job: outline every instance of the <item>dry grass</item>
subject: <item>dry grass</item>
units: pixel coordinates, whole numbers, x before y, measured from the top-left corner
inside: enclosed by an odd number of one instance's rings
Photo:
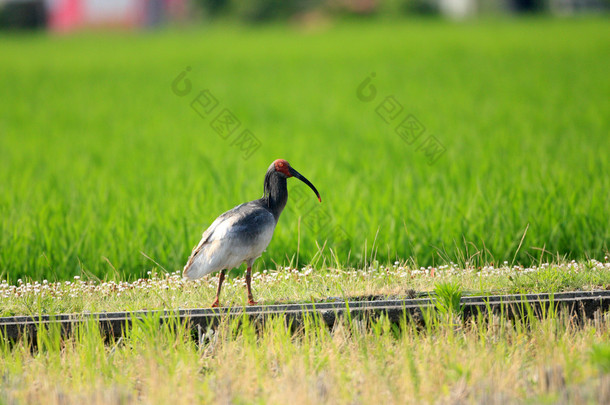
[[[249,324],[238,329],[236,322],[223,324],[214,336],[210,334],[200,345],[181,327],[161,326],[153,319],[140,323],[119,341],[106,345],[93,325],[86,326],[73,338],[63,341],[52,331],[38,339],[39,349],[32,353],[24,341],[12,347],[3,344],[0,367],[5,373],[0,383],[1,401],[8,403],[88,404],[139,403],[267,403],[271,404],[438,403],[608,403],[610,399],[610,374],[606,374],[610,360],[607,343],[610,333],[610,318],[602,317],[579,327],[566,319],[529,320],[530,324],[509,322],[500,318],[478,320],[463,324],[439,320],[423,331],[411,325],[393,326],[383,319],[366,328],[357,322],[342,322],[331,332],[311,318],[298,333],[291,333],[280,318],[270,321],[260,330]]]

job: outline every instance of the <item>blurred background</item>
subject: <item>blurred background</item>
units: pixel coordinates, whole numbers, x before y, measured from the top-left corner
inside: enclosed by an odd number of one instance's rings
[[[314,23],[320,19],[351,15],[363,17],[413,15],[440,15],[457,19],[481,15],[500,14],[547,13],[557,15],[567,15],[608,11],[609,0],[283,0],[71,0],[0,0],[0,28],[37,28],[63,32],[86,28],[116,28],[157,27],[167,24],[187,24],[216,19],[231,19],[251,23],[279,20],[288,20],[304,23]]]

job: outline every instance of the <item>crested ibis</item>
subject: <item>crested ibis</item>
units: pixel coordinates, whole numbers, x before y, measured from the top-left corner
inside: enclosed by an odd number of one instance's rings
[[[222,284],[227,270],[237,267],[245,262],[247,266],[245,275],[249,305],[256,305],[251,290],[251,268],[253,263],[263,252],[271,241],[274,230],[281,214],[287,202],[288,195],[287,188],[287,178],[294,177],[302,181],[312,189],[321,203],[321,197],[313,184],[293,168],[286,160],[277,159],[269,166],[264,179],[264,193],[262,198],[239,205],[219,216],[204,232],[201,240],[193,250],[183,270],[183,276],[189,279],[196,279],[216,271],[220,271],[218,286],[215,300],[211,307],[220,307],[219,298]]]

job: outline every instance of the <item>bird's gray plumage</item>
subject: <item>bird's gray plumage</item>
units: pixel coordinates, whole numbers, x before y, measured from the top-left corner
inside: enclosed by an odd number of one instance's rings
[[[264,194],[262,198],[239,205],[219,216],[203,234],[200,242],[193,250],[184,268],[183,275],[188,278],[195,279],[219,270],[237,267],[245,261],[249,267],[259,257],[266,248],[271,240],[277,222],[286,204],[288,196],[285,174],[277,171],[273,163],[266,172],[264,183]]]
[[[271,212],[260,204],[260,200],[255,200],[238,206],[218,217],[203,234],[201,240],[192,253],[184,269],[184,275],[189,278],[194,279],[219,270],[236,267],[245,262],[250,266],[260,256],[271,240],[277,221]]]

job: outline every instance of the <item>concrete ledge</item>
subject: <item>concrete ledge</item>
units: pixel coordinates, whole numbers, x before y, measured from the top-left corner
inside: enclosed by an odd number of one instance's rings
[[[62,334],[69,335],[77,324],[93,320],[98,323],[103,334],[117,338],[123,335],[124,330],[129,327],[134,320],[150,317],[158,318],[163,322],[169,319],[178,319],[189,324],[195,331],[207,330],[219,324],[223,320],[246,316],[253,321],[263,321],[270,317],[283,317],[294,326],[300,325],[304,317],[316,314],[327,326],[332,327],[338,319],[348,314],[352,319],[369,320],[384,315],[393,322],[405,320],[425,323],[425,312],[434,309],[435,297],[427,298],[381,300],[367,301],[339,301],[314,304],[310,303],[218,308],[140,311],[107,313],[88,313],[30,316],[0,317],[0,334],[12,341],[22,338],[26,333],[31,341],[35,341],[38,329],[53,324],[61,325]],[[470,296],[462,298],[461,303],[462,314],[464,318],[490,313],[502,314],[510,319],[521,318],[531,315],[540,317],[548,314],[550,310],[573,317],[578,320],[591,318],[610,309],[610,291],[566,292],[568,293],[482,296]]]

